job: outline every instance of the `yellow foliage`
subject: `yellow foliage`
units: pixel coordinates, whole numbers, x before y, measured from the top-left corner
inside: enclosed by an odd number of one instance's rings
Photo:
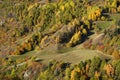
[[[28,10],[28,11],[34,7],[37,7],[38,5],[38,3],[34,3],[36,4],[29,5]]]
[[[66,68],[65,73],[67,76],[70,75],[70,68]]]
[[[75,5],[73,1],[70,1],[70,6],[74,7]]]
[[[76,34],[72,37],[71,41],[74,43],[80,40],[81,34],[80,30],[79,32],[75,33]]]
[[[94,9],[90,9],[90,11],[88,15],[88,19],[91,20],[97,20],[97,18],[100,18],[102,10],[100,8],[96,8]]]
[[[81,72],[80,68],[78,67],[77,66],[74,70],[77,72]]]
[[[76,75],[80,75],[81,71],[79,67],[75,67],[77,68],[73,68],[75,69],[71,71],[71,76],[70,80],[76,80]]]
[[[75,70],[74,69],[71,73],[71,77],[70,80],[75,80],[75,75],[77,74]]]
[[[28,11],[34,7],[34,5],[30,5],[28,8]]]
[[[75,18],[75,19],[71,21],[71,25],[74,26],[77,24],[79,25],[79,20]]]
[[[82,19],[80,20],[84,21],[86,19],[85,16],[82,16]]]
[[[38,3],[35,3],[34,6],[37,7],[38,5]]]
[[[81,32],[79,31],[75,33],[67,45],[69,47],[70,47],[77,44],[81,39]]]
[[[17,49],[16,51],[11,54],[13,55],[20,55],[20,53]]]
[[[93,13],[92,13],[88,15],[88,19],[92,20],[96,20],[96,15]]]
[[[91,14],[91,19],[95,21],[96,20],[96,16],[93,12],[93,14]]]
[[[95,71],[95,77],[98,79],[100,77],[100,73],[97,71]]]
[[[84,28],[82,31],[83,34],[87,35],[87,30]]]
[[[33,12],[34,11],[29,11],[28,16],[30,17],[34,15]]]
[[[15,20],[12,18],[10,18],[9,22],[13,22]]]
[[[104,15],[103,17],[102,15],[101,20],[104,21],[105,19]]]
[[[96,16],[100,17],[101,15],[101,10],[99,9],[98,8],[95,12]]]
[[[38,23],[35,27],[37,28],[42,26],[42,25]]]
[[[58,16],[60,15],[60,11],[57,11],[55,15]]]
[[[55,38],[55,42],[58,43],[61,41],[60,38],[60,36],[58,36]]]
[[[80,28],[81,31],[84,27],[84,25],[81,25]]]
[[[79,20],[75,18],[74,20],[75,24],[79,24]]]
[[[120,59],[120,55],[118,50],[114,50],[112,54],[115,59]]]
[[[117,6],[117,0],[114,0],[111,6],[111,7],[116,8]]]
[[[91,15],[89,13],[88,17],[89,21],[91,19]]]
[[[27,43],[27,46],[26,48],[29,52],[32,48],[30,43],[29,43]]]
[[[119,7],[117,9],[118,12],[120,12],[120,4]]]
[[[53,25],[51,29],[53,32],[57,30],[58,28],[59,30],[59,26],[56,24],[57,25]]]
[[[63,5],[61,5],[60,8],[60,10],[64,11],[64,9],[65,9]]]
[[[41,44],[44,45],[45,44],[45,40],[49,37],[47,36],[45,36],[41,41]]]
[[[84,22],[87,26],[89,30],[90,28],[90,22],[87,20],[84,21]]]
[[[75,73],[74,69],[71,73],[71,80],[74,80],[74,75]]]

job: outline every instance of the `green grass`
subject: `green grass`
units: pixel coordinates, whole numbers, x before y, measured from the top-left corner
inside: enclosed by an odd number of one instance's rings
[[[120,21],[119,23],[120,19],[120,14],[111,14],[111,18],[113,19],[115,25],[116,24],[120,26]]]
[[[97,27],[101,29],[101,31],[102,31],[107,28],[113,25],[118,24],[118,21],[120,21],[120,14],[109,14],[112,20],[113,19],[112,21],[97,21],[96,23]]]
[[[59,53],[63,53],[68,52],[73,50],[73,48],[66,47],[57,51]]]
[[[32,56],[36,53],[38,52],[36,51],[32,51],[28,52],[22,55],[14,55],[16,56],[12,55],[14,56],[9,56],[12,60],[23,59],[27,57],[31,57]]]
[[[115,20],[120,20],[120,14],[111,14],[111,17]]]
[[[53,59],[58,61],[69,62],[75,64],[79,63],[81,61],[85,61],[85,60],[94,58],[95,56],[98,57],[102,58],[106,58],[108,57],[102,54],[98,55],[100,54],[95,50],[91,50],[87,49],[89,50],[83,49],[81,49],[73,48],[71,51],[65,52],[61,54],[59,53],[51,53],[46,51],[42,51],[42,52],[36,54],[36,56],[40,59],[44,61],[41,61],[45,64],[48,64],[49,61],[53,60]]]
[[[99,28],[101,28],[101,30],[103,30],[109,27],[113,24],[113,21],[99,21],[96,23]]]
[[[63,51],[61,55],[61,53],[46,51],[47,50],[39,51],[32,51],[27,53],[23,55],[17,56],[12,56],[10,57],[14,60],[21,59],[23,59],[28,56],[35,56],[40,59],[42,63],[47,64],[50,62],[48,61],[55,60],[60,61],[67,62],[75,64],[79,63],[81,61],[85,61],[87,59],[91,59],[95,57],[96,56],[97,57],[104,58],[108,58],[108,56],[101,54],[100,54],[95,50],[90,50],[75,48],[71,48],[71,50],[69,49],[68,51],[64,52]]]

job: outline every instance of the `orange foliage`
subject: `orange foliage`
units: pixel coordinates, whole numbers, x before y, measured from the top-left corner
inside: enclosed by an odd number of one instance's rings
[[[104,66],[104,70],[105,69],[108,76],[110,76],[114,75],[115,72],[114,69],[111,64],[108,64]]]

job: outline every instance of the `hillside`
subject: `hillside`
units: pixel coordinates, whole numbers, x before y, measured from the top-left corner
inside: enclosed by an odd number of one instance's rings
[[[12,0],[0,0],[0,79],[5,80],[120,80],[120,73],[119,69],[120,63],[120,0]]]

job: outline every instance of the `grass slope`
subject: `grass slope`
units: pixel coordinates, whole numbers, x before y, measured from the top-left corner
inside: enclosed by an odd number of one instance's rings
[[[112,58],[109,56],[105,55],[101,53],[96,50],[91,50],[87,49],[89,50],[84,49],[74,48],[75,49],[71,48],[72,49],[68,51],[63,53],[54,52],[50,52],[45,50],[41,51],[32,51],[27,53],[23,55],[17,56],[12,56],[10,57],[14,60],[18,59],[22,59],[28,56],[36,56],[38,60],[39,58],[44,64],[48,64],[49,61],[54,60],[60,61],[67,62],[75,64],[79,63],[81,61],[85,61],[87,59],[91,59],[95,57],[106,58]]]

